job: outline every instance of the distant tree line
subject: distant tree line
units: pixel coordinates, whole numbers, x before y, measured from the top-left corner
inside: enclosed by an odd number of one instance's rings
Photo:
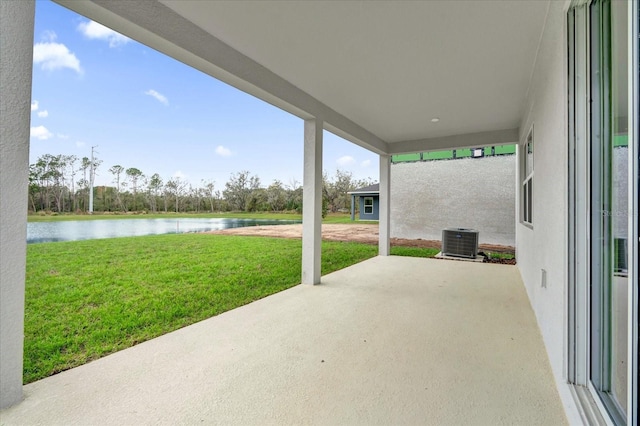
[[[203,180],[197,186],[178,177],[162,178],[158,173],[146,174],[137,168],[114,165],[107,170],[112,175],[112,186],[94,186],[93,212],[216,212],[265,212],[302,211],[302,185],[294,180],[286,185],[277,179],[266,187],[262,185],[260,178],[245,170],[232,174],[224,185],[218,188],[213,180]],[[94,158],[92,162],[87,156],[81,159],[72,155],[58,155],[44,154],[30,167],[29,182],[29,212],[85,213],[89,211],[89,192],[92,174],[101,166],[102,161]],[[323,214],[329,212],[348,211],[350,207],[350,197],[347,192],[372,184],[371,179],[355,180],[350,172],[338,170],[332,178],[323,173]]]

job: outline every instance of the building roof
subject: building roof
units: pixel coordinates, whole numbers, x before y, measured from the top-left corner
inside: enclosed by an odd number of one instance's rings
[[[375,194],[379,194],[379,183],[378,183],[371,185],[348,192],[348,194]]]

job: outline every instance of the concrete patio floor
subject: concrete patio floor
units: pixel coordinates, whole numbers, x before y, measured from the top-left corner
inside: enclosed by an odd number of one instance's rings
[[[298,286],[88,364],[25,386],[25,401],[0,413],[0,424],[118,425],[149,424],[310,424],[543,425],[567,424],[552,376],[543,343],[516,266],[398,257],[377,257],[323,277],[320,286]]]

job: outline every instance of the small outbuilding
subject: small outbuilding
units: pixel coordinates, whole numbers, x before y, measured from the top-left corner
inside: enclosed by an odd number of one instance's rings
[[[359,198],[359,220],[379,220],[379,184],[376,184],[358,189],[348,193],[351,197],[351,221],[355,220],[355,208],[356,198]]]

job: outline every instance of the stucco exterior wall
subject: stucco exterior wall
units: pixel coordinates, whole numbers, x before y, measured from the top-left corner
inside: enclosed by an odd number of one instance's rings
[[[0,409],[22,400],[22,382],[26,245],[26,221],[29,139],[33,37],[35,2],[31,1],[0,1],[0,110]]]
[[[472,228],[478,230],[480,242],[515,246],[515,192],[514,183],[516,166],[514,155],[474,159],[470,158],[462,159],[393,164],[391,168],[391,237],[414,239],[418,238],[440,240],[444,229],[454,227]]]
[[[566,12],[568,6],[567,2],[550,2],[546,23],[533,72],[524,116],[520,126],[520,142],[524,142],[532,125],[534,130],[533,224],[532,228],[520,223],[518,212],[516,228],[516,252],[519,268],[546,347],[556,383],[570,423],[581,424],[580,416],[566,381],[567,355],[566,341],[567,337],[568,228],[568,158],[566,65],[567,61]],[[543,270],[546,275],[546,288],[542,284]],[[515,186],[520,187],[519,178]]]

